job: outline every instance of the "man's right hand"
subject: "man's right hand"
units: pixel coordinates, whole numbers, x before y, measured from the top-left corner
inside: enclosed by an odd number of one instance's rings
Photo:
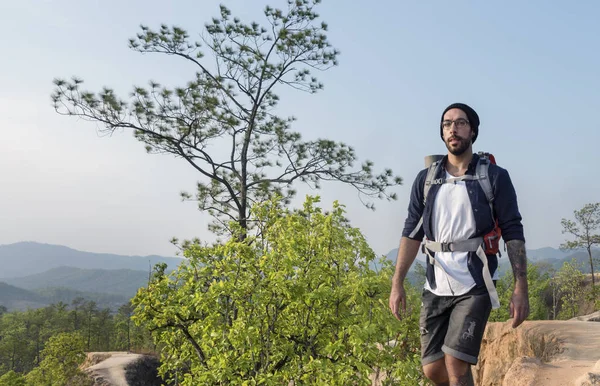
[[[393,315],[399,320],[401,320],[403,315],[406,311],[406,295],[405,290],[403,284],[396,284],[396,283],[392,285],[392,289],[390,294],[389,303],[390,309]]]

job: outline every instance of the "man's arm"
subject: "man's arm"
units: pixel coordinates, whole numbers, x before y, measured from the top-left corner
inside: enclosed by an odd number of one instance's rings
[[[524,234],[522,222],[522,217],[519,211],[516,192],[508,172],[505,169],[499,168],[497,170],[495,184],[495,201],[494,206],[499,225],[501,229],[503,238],[506,242],[507,251],[513,272],[515,285],[510,305],[510,316],[514,318],[512,326],[514,328],[518,326],[526,319],[529,314],[529,308],[527,274],[527,263]]]
[[[515,239],[506,243],[509,259],[512,267],[515,286],[511,300],[510,307],[510,317],[514,318],[512,326],[514,329],[518,326],[528,317],[529,313],[528,285],[527,276],[527,261],[525,243],[523,240]]]
[[[390,295],[389,304],[391,310],[394,316],[399,320],[401,320],[401,316],[399,312],[401,307],[403,313],[406,312],[406,296],[404,288],[404,281],[409,270],[417,255],[421,242],[418,240],[414,240],[407,237],[402,237],[398,252],[396,266],[394,275],[392,279],[392,287]]]
[[[404,281],[410,267],[414,261],[419,250],[420,244],[424,236],[424,230],[420,220],[423,214],[424,209],[423,196],[424,192],[423,190],[427,169],[424,169],[418,174],[413,183],[408,208],[408,213],[406,218],[398,251],[397,260],[394,274],[392,280],[392,286],[389,301],[390,308],[393,314],[397,319],[401,319],[399,308],[402,304],[402,312],[406,311],[406,297],[404,289]]]
[[[420,247],[421,242],[418,240],[414,240],[407,237],[402,237],[399,248],[398,252],[396,265],[392,285],[403,285],[407,274],[410,268],[416,257]]]

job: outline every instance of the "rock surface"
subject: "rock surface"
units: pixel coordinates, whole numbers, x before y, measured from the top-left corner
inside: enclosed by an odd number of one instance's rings
[[[600,375],[600,370],[596,367],[600,357],[600,323],[576,321],[527,321],[514,330],[511,326],[511,321],[503,323],[490,323],[486,328],[478,365],[473,368],[474,377],[477,385],[484,386],[525,386],[542,385],[547,386],[600,385],[595,377]]]
[[[596,322],[600,322],[600,311],[597,311],[593,313],[588,315],[580,316],[570,319],[570,321],[581,321]]]
[[[542,363],[538,358],[522,357],[514,360],[511,366],[505,375],[501,386],[513,386],[514,384],[513,380],[519,380],[519,385],[526,386],[536,386],[536,374]]]
[[[126,366],[133,363],[144,355],[124,352],[104,352],[102,353],[88,353],[86,362],[82,366],[94,381],[94,386],[129,386],[125,376],[125,370]]]

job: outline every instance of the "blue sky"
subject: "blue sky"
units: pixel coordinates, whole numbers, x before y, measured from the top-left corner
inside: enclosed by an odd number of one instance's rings
[[[480,134],[474,149],[495,153],[498,163],[508,169],[517,190],[528,248],[557,247],[564,240],[559,221],[587,203],[599,201],[600,182],[598,165],[600,86],[599,3],[590,1],[566,2],[529,1],[482,2],[470,1],[444,2],[354,2],[325,0],[318,11],[330,27],[330,42],[341,51],[339,66],[318,75],[326,88],[315,96],[281,88],[280,115],[293,115],[298,119],[292,127],[308,139],[323,137],[343,141],[354,147],[361,160],[371,159],[378,169],[390,167],[405,180],[396,190],[399,201],[378,203],[375,213],[363,208],[354,190],[339,184],[325,184],[320,192],[325,206],[336,198],[346,205],[353,225],[360,227],[377,253],[384,254],[398,245],[412,182],[423,165],[423,156],[446,151],[437,131],[441,112],[451,102],[462,101],[474,107],[481,117]],[[99,138],[94,124],[55,114],[50,101],[53,78],[77,75],[85,80],[85,88],[95,90],[108,85],[124,96],[135,85],[145,85],[150,78],[167,85],[183,85],[196,69],[179,59],[135,53],[127,48],[127,39],[137,34],[139,25],[177,24],[197,36],[206,21],[218,14],[218,1],[73,1],[20,0],[0,2],[0,23],[2,62],[0,74],[0,177],[0,244],[29,240],[64,245],[88,251],[146,255],[153,254],[174,255],[174,248],[167,242],[171,237],[212,239],[205,227],[210,219],[192,204],[179,201],[180,190],[193,190],[198,177],[184,162],[167,156],[147,155],[142,146],[127,132]],[[241,19],[262,21],[262,10],[267,1],[222,1]],[[267,3],[282,8],[286,2],[278,0]],[[299,186],[301,194],[316,193]]]

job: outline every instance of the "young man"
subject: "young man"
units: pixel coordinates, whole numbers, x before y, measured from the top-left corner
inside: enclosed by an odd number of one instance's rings
[[[513,319],[512,327],[516,328],[527,318],[529,311],[526,258],[524,235],[515,191],[507,170],[490,163],[488,173],[495,201],[490,205],[479,182],[474,176],[480,156],[473,154],[472,146],[478,135],[480,122],[477,113],[468,105],[456,103],[447,107],[442,113],[440,133],[449,153],[443,158],[424,203],[425,183],[428,169],[424,169],[417,175],[412,188],[408,213],[401,239],[389,302],[392,313],[399,319],[406,310],[405,277],[417,254],[425,237],[424,248],[427,255],[426,283],[423,290],[420,322],[423,374],[437,385],[474,385],[470,366],[477,363],[482,337],[491,309],[499,306],[494,282],[497,278],[498,257],[483,253],[483,237],[494,228],[497,219],[513,270],[515,285],[510,304],[510,314]]]

